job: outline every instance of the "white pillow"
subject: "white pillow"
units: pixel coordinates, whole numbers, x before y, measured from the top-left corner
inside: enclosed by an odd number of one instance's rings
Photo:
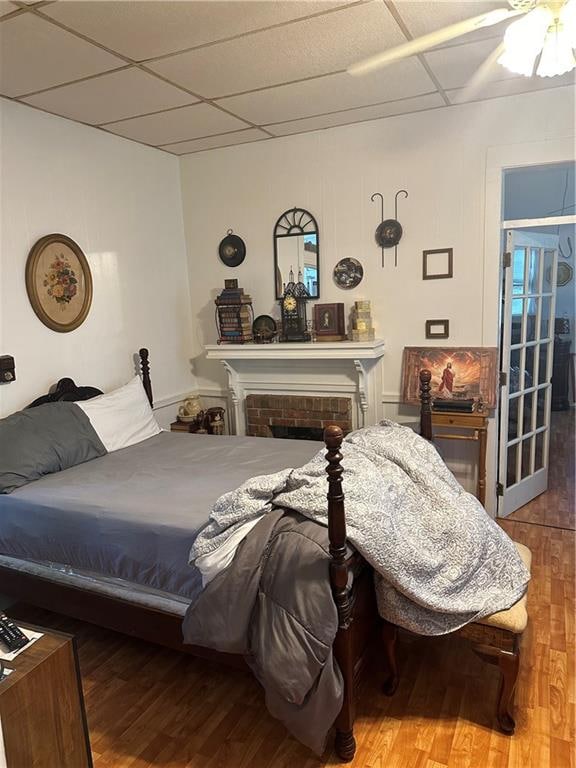
[[[112,452],[140,442],[161,432],[160,428],[154,417],[151,407],[139,377],[135,376],[129,383],[109,393],[85,401],[77,402],[78,406],[85,412],[98,435],[108,452]]]

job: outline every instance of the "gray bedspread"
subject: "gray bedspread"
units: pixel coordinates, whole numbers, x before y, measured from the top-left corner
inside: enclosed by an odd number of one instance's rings
[[[235,488],[254,475],[300,465],[318,450],[319,444],[296,441],[168,433],[164,432],[141,443],[42,478],[16,490],[11,495],[0,495],[0,554],[28,560],[49,561],[117,578],[191,599],[201,586],[200,574],[187,561],[194,535],[206,523],[211,509],[220,495]]]

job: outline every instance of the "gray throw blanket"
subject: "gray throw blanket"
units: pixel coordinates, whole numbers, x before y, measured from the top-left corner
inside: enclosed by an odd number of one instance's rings
[[[470,622],[510,607],[523,596],[530,576],[510,539],[487,514],[477,500],[459,485],[432,445],[408,428],[385,421],[380,425],[350,433],[343,442],[343,485],[348,539],[374,568],[378,609],[383,618],[424,636],[449,633]],[[191,550],[191,561],[220,547],[240,524],[281,507],[327,526],[327,488],[324,451],[302,467],[252,479],[217,501],[208,524],[199,534]],[[304,590],[294,598],[295,614],[278,615],[276,623],[265,625],[272,639],[282,638],[283,644],[303,627],[323,644],[336,632],[322,633],[325,614],[310,612],[306,603],[314,600],[305,590],[316,586],[292,551],[286,563],[292,566],[282,572],[274,564],[282,548],[277,547],[271,559],[267,534],[256,557],[241,559],[244,566],[259,564],[250,589],[243,590],[252,602],[243,609],[245,652],[257,657],[258,675],[268,692],[267,681],[279,699],[283,694],[282,677],[291,676],[295,665],[275,667],[279,658],[272,651],[269,659],[250,645],[250,632],[262,637],[262,627],[258,626],[263,606],[268,602],[282,604],[289,589]],[[197,604],[190,606],[185,627],[185,640],[215,647],[216,639],[234,631],[234,622],[223,616],[218,627],[203,625],[208,608],[197,613]],[[315,700],[305,678],[300,678],[288,701],[300,706]],[[219,584],[230,583],[230,567],[218,575],[203,593],[214,597]],[[319,750],[311,735],[294,728],[293,717],[282,718],[300,740]],[[268,513],[257,525],[237,551],[233,566],[257,530],[271,517]],[[330,654],[321,654],[319,670],[333,666]],[[273,589],[263,586],[271,567],[274,571]],[[301,664],[301,653],[295,652],[295,664]],[[314,656],[310,646],[304,652]],[[268,666],[271,675],[261,671]]]
[[[343,696],[343,680],[332,654],[338,619],[329,581],[328,529],[296,513],[275,509],[262,518],[240,545],[231,564],[211,581],[190,606],[184,619],[183,634],[187,643],[211,647],[218,651],[243,655],[265,690],[267,709],[277,718],[303,743],[319,754],[323,751],[328,732],[341,708]]]

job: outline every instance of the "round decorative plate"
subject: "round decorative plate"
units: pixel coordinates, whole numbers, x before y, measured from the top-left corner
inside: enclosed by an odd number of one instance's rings
[[[260,315],[253,321],[252,330],[255,342],[266,343],[272,341],[277,333],[277,325],[273,317],[266,315]]]
[[[226,266],[233,267],[237,267],[244,261],[246,254],[246,247],[244,241],[237,235],[233,234],[233,230],[228,230],[226,237],[220,242],[218,249],[220,259]]]
[[[567,285],[572,280],[573,274],[573,267],[569,264],[565,262],[559,262],[557,266],[557,275],[556,286],[561,287]],[[546,271],[546,279],[548,283],[551,283],[551,279],[552,271],[550,266]]]
[[[334,268],[333,273],[334,280],[338,286],[344,289],[351,289],[357,287],[363,278],[363,268],[360,262],[353,258],[344,258],[339,261]]]
[[[402,236],[403,232],[401,224],[396,219],[388,219],[381,222],[381,224],[376,228],[375,238],[378,245],[383,248],[389,248],[398,244]]]
[[[571,280],[573,276],[573,267],[565,262],[559,262],[557,269],[557,286],[561,287],[568,284]]]

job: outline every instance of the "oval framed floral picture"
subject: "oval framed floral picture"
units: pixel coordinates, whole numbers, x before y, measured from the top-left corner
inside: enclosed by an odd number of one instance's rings
[[[31,305],[39,319],[48,327],[57,332],[69,332],[79,327],[87,317],[92,301],[92,277],[86,257],[78,245],[70,238],[61,234],[51,234],[43,237],[34,244],[28,256],[26,267],[26,287]]]

